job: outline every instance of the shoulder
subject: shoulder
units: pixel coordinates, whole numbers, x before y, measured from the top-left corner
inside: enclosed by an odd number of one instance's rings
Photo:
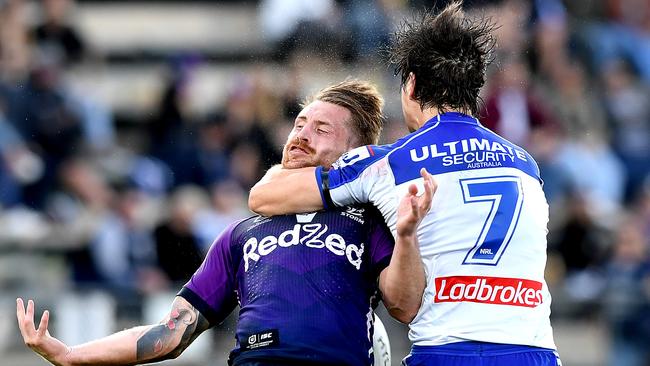
[[[521,170],[534,177],[541,182],[541,175],[540,170],[538,164],[531,154],[521,146],[515,144],[494,132],[490,130],[483,126],[480,127],[487,133],[492,135],[494,139],[503,145],[508,146],[513,149],[514,153],[517,158],[517,161],[521,163]]]
[[[251,216],[246,218],[238,220],[228,225],[222,232],[217,240],[221,245],[227,245],[231,246],[237,244],[239,238],[254,225],[259,222],[263,219],[269,219],[262,216]]]
[[[332,168],[337,170],[350,169],[362,169],[386,156],[390,150],[388,145],[366,145],[351,150],[343,154],[332,166]]]
[[[396,146],[394,143],[389,145],[368,145],[359,147],[349,151],[344,154],[333,164],[330,170],[330,176],[335,178],[330,180],[330,187],[333,188],[352,182],[363,176],[366,172],[381,169],[378,167],[387,166],[385,162],[388,157]]]

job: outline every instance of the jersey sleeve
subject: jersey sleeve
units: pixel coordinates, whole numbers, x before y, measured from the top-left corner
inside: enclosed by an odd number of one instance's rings
[[[200,311],[213,326],[220,323],[230,314],[237,304],[235,276],[236,274],[231,255],[231,247],[233,243],[233,231],[238,223],[234,223],[227,227],[211,246],[206,257],[201,265],[184,286],[178,294]]]
[[[372,225],[369,239],[370,245],[370,259],[373,270],[377,276],[389,265],[392,255],[395,243],[393,235],[381,216],[377,216]]]
[[[369,145],[354,149],[344,154],[334,163],[330,169],[319,167],[316,170],[316,178],[323,202],[323,206],[327,209],[335,206],[339,207],[370,202],[370,194],[373,186],[376,181],[381,169],[381,159],[383,156],[381,147],[373,145]]]

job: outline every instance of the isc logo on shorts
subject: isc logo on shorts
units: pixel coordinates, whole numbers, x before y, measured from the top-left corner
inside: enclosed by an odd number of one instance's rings
[[[542,288],[541,282],[526,279],[493,277],[471,276],[452,276],[435,278],[436,291],[434,298],[434,302],[438,303],[447,302],[470,302],[529,307],[535,307],[543,303]]]

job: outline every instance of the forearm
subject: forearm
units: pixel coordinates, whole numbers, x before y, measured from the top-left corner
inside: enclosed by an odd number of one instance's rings
[[[67,364],[72,365],[130,365],[154,362],[174,358],[181,354],[197,336],[209,327],[209,322],[193,307],[182,298],[177,297],[171,312],[160,324],[137,327],[119,332],[101,339],[70,348],[66,356]]]
[[[106,337],[70,348],[66,358],[67,364],[72,366],[79,365],[132,365],[140,363],[145,360],[138,360],[138,342],[139,338],[156,327],[160,327],[162,325],[151,325],[147,326],[141,326],[119,332]]]
[[[278,166],[275,166],[251,189],[249,197],[249,208],[254,212],[266,216],[292,213],[317,211],[323,208],[319,190],[315,177],[314,168],[288,169],[282,169]]]
[[[424,269],[419,250],[418,242],[415,235],[405,236],[397,235],[396,242],[390,264],[382,273],[380,279],[380,286],[383,296],[383,301],[385,306],[391,315],[396,319],[404,323],[410,323],[417,313],[421,304],[423,293],[426,285],[426,281]]]

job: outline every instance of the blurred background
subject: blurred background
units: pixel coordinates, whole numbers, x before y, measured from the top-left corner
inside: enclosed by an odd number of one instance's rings
[[[403,18],[424,7],[444,6],[445,1],[407,0],[264,0],[252,1],[0,0],[0,353],[1,364],[11,366],[46,364],[22,344],[15,318],[15,296],[35,298],[39,315],[44,308],[52,309],[51,333],[72,345],[140,324],[157,322],[165,315],[175,293],[196,269],[212,240],[232,221],[249,215],[246,205],[247,192],[270,165],[280,161],[281,148],[306,95],[351,75],[376,82],[387,101],[383,142],[391,142],[407,132],[401,123],[398,80],[383,62],[380,50]],[[553,295],[552,318],[557,344],[565,366],[650,365],[650,311],[650,0],[478,0],[465,2],[468,13],[486,16],[498,24],[498,47],[483,94],[482,124],[529,150],[538,161],[551,209],[547,280]],[[182,356],[169,365],[222,365],[234,343],[232,318],[203,336]],[[394,365],[409,351],[405,328],[378,310],[391,336]]]

